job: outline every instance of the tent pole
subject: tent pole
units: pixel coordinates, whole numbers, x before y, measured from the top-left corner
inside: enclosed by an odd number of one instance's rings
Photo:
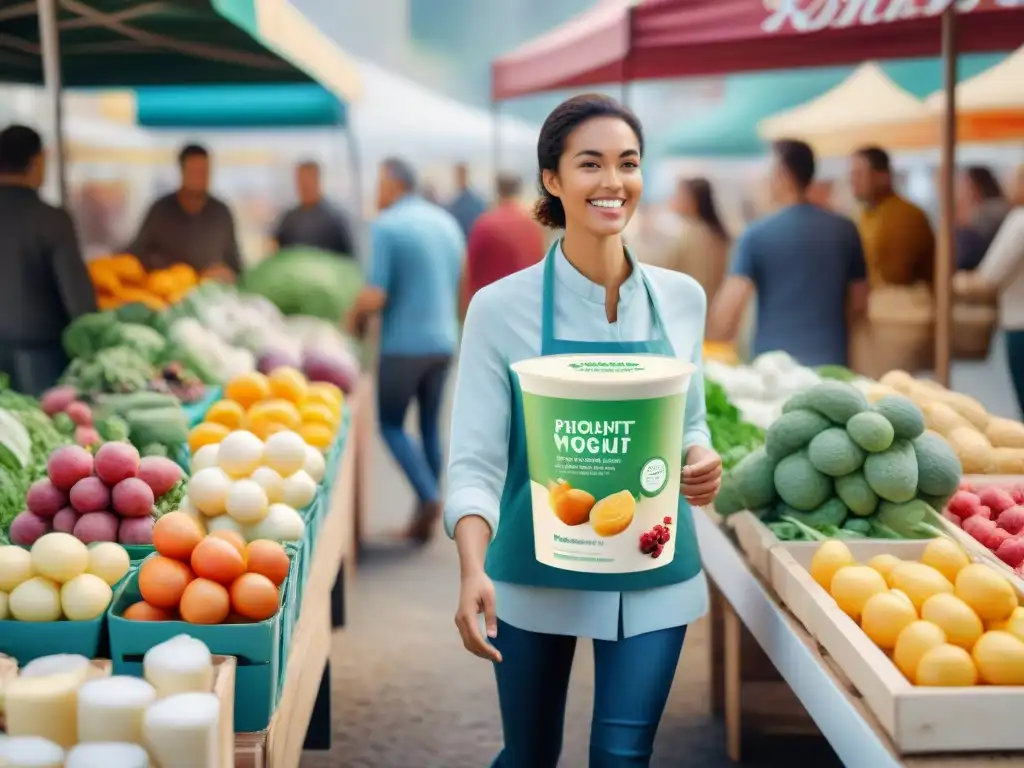
[[[956,98],[957,64],[956,17],[955,4],[950,3],[942,15],[942,54],[944,89],[944,108],[941,120],[940,201],[940,227],[935,268],[935,294],[936,316],[935,341],[935,374],[938,382],[947,388],[950,384],[951,365],[952,297],[952,277],[955,266],[955,215],[954,190],[956,171]]]
[[[58,0],[37,0],[39,35],[43,62],[44,82],[51,109],[53,132],[54,161],[58,176],[58,204],[64,206],[67,201],[65,154],[63,126],[61,60],[60,42],[58,22]]]
[[[359,261],[365,265],[369,264],[370,255],[369,238],[365,233],[365,205],[363,175],[357,142],[351,118],[351,107],[346,109],[346,123],[343,128],[344,140],[347,149],[349,170],[354,200],[352,202],[353,208],[351,212],[357,229],[356,243],[360,253],[354,255]]]

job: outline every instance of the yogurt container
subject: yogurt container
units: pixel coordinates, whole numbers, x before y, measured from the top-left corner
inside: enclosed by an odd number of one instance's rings
[[[661,567],[673,561],[676,540],[670,538],[656,559],[640,550],[640,536],[668,518],[675,521],[679,496],[685,397],[695,366],[665,355],[556,355],[522,360],[511,365],[522,390],[527,455],[531,483],[535,557],[541,563],[565,570],[594,573],[629,573]]]

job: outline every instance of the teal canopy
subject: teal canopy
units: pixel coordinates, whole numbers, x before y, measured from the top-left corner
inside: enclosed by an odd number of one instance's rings
[[[727,77],[723,101],[710,111],[677,125],[659,145],[657,154],[665,156],[735,158],[761,154],[766,146],[756,132],[757,123],[766,117],[802,104],[836,87],[855,70],[850,67],[831,67],[818,69],[762,72]],[[923,98],[941,87],[941,62],[936,58],[884,62],[881,67],[894,82],[914,95]],[[1005,54],[985,54],[959,57],[959,79],[965,79],[986,70],[1003,59]]]
[[[286,85],[179,87],[175,86],[142,88],[136,91],[137,124],[147,128],[238,129],[305,128],[347,125],[347,106],[318,84],[290,84]]]

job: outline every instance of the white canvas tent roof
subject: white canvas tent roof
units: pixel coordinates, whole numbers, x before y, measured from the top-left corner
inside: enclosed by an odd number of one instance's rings
[[[969,112],[976,111],[1024,108],[1024,46],[996,65],[960,83],[956,92],[956,106],[958,111]],[[933,110],[941,110],[943,106],[943,92],[939,91],[928,97],[925,103]]]
[[[912,121],[931,116],[931,110],[921,101],[892,81],[875,62],[869,62],[860,66],[845,80],[833,89],[806,103],[762,120],[758,125],[758,132],[766,141],[790,136],[797,137],[819,136],[856,127],[863,128],[895,122]]]
[[[360,153],[371,163],[392,154],[404,156],[417,165],[458,161],[488,163],[492,159],[495,134],[492,115],[488,111],[468,106],[360,59],[357,64],[363,84],[363,98],[350,109],[351,126],[356,136]],[[538,128],[520,120],[506,116],[500,119],[499,137],[502,157],[511,159],[527,151],[529,157],[535,152]]]

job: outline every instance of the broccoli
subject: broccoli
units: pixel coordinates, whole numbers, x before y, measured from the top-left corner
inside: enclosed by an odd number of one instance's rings
[[[118,415],[111,415],[97,421],[97,430],[105,442],[126,441],[129,436],[129,427],[126,421]]]

